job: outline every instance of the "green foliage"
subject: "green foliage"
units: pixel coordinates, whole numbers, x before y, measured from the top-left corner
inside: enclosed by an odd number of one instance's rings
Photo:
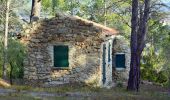
[[[157,20],[150,20],[149,25],[149,32],[147,40],[147,44],[144,50],[141,63],[141,75],[142,79],[147,80],[158,83],[159,84],[164,85],[168,85],[169,81],[170,65],[169,60],[170,62],[170,57],[169,53],[170,47],[169,49],[170,44],[170,40],[169,42],[170,36],[169,38],[170,28],[166,25],[164,25]]]
[[[23,61],[26,53],[25,52],[25,48],[18,40],[10,39],[9,38],[8,53],[8,64],[9,62],[8,67],[8,73],[9,73],[11,69],[10,68],[11,66],[13,70],[12,73],[13,78],[22,78],[23,76]],[[0,68],[2,71],[3,61],[3,45],[1,41],[0,45],[0,49],[1,47],[0,52],[0,57],[1,55],[0,60],[0,67],[2,68]],[[0,72],[2,72],[1,70]]]
[[[17,40],[11,39],[9,40],[8,53],[8,61],[11,67],[13,67],[13,71],[12,74],[13,78],[22,78],[23,76],[23,61],[26,54],[25,52],[25,48],[23,44],[22,44]]]
[[[47,9],[47,8],[51,7],[52,3],[52,0],[42,0],[43,9]]]
[[[52,15],[53,15],[57,12],[56,11],[68,10],[68,7],[71,7],[65,4],[67,4],[67,0],[42,0],[42,7],[44,11]]]
[[[118,87],[123,87],[123,82],[122,81],[118,81],[116,85]]]
[[[23,61],[25,54],[25,49],[23,45],[18,41],[20,40],[12,39],[13,37],[10,36],[14,35],[10,33],[19,33],[19,31],[23,28],[21,28],[23,24],[21,20],[19,18],[21,14],[19,13],[22,13],[21,8],[24,9],[25,9],[25,7],[23,8],[21,7],[25,6],[26,2],[27,4],[29,0],[11,0],[10,7],[9,27],[8,41],[8,49],[7,53],[8,57],[8,67],[7,69],[9,74],[11,69],[10,67],[12,67],[13,70],[12,75],[13,73],[13,78],[22,78],[23,76]],[[4,30],[5,14],[5,0],[0,0],[3,2],[1,3],[0,4],[0,9],[1,7],[0,16],[0,68],[0,75],[2,75],[2,69],[4,56],[3,52],[4,52],[3,46],[4,34]],[[24,6],[21,6],[22,5]]]

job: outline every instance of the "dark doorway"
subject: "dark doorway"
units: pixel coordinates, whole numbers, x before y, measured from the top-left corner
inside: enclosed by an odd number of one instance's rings
[[[105,84],[106,80],[106,44],[103,44],[103,48],[102,61],[103,59],[102,63],[103,61],[102,66],[103,68],[102,73],[102,77],[103,75],[102,80],[103,84]]]

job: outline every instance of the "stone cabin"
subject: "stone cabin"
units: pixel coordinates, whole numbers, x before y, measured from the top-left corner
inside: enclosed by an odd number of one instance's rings
[[[130,56],[130,50],[127,42],[123,36],[117,35],[119,33],[115,29],[109,28],[91,21],[86,20],[77,16],[59,15],[57,13],[56,17],[35,22],[30,26],[26,28],[24,32],[30,34],[23,40],[27,45],[27,56],[24,62],[24,75],[25,83],[30,85],[49,86],[54,86],[64,84],[83,83],[95,86],[106,87],[112,87],[118,81],[123,81],[128,79]]]

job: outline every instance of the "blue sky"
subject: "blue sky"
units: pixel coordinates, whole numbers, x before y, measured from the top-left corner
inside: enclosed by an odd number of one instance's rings
[[[160,0],[163,2],[169,5],[170,7],[170,0]]]
[[[170,2],[170,0],[161,0],[165,2]]]
[[[163,2],[168,6],[170,7],[170,0],[162,0],[162,2]],[[162,9],[165,11],[170,11],[170,9],[164,8]]]

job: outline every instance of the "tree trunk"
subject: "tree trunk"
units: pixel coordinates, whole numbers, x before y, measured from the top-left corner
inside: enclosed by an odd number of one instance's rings
[[[134,90],[138,91],[139,90],[140,80],[140,63],[141,55],[145,45],[145,41],[147,32],[148,25],[147,25],[149,17],[149,12],[150,0],[145,0],[144,3],[145,5],[144,12],[140,11],[140,20],[138,17],[138,2],[139,4],[138,0],[133,0],[132,3],[132,18],[131,22],[132,24],[131,41],[131,59],[130,70],[128,84],[127,89],[130,90]],[[141,8],[140,9],[141,11]]]
[[[10,0],[6,0],[6,12],[5,25],[5,31],[4,44],[4,56],[3,69],[2,75],[3,79],[7,79],[7,70],[8,60],[7,56],[8,42],[8,31],[9,17],[9,10]]]
[[[145,45],[147,30],[148,32],[148,25],[147,25],[149,17],[150,7],[150,0],[145,0],[144,3],[145,4],[144,13],[142,17],[143,20],[139,23],[141,23],[139,27],[140,27],[138,38],[139,43],[138,41],[138,47],[139,55],[141,55]]]
[[[71,15],[74,15],[73,8],[73,0],[69,1],[71,2]]]
[[[137,61],[136,57],[137,59],[137,53],[136,55],[137,49],[137,39],[138,23],[138,0],[133,0],[132,3],[132,14],[131,25],[132,23],[131,27],[132,25],[131,32],[131,57],[130,70],[128,84],[127,89],[130,90],[135,90],[137,89],[136,85],[137,87],[137,68],[138,70],[137,65]]]
[[[10,82],[11,86],[13,83],[12,79],[13,77],[12,73],[13,71],[13,67],[11,61],[10,64],[10,68],[11,66],[10,75]]]
[[[139,69],[138,74],[138,86],[140,83],[140,61],[142,52],[145,46],[146,36],[146,35],[148,31],[148,24],[146,23],[148,23],[150,8],[150,0],[145,0],[144,2],[145,6],[144,10],[144,14],[141,16],[143,20],[142,19],[140,23],[143,23],[139,25],[142,25],[138,27],[141,27],[141,29],[138,34],[139,34],[138,37],[138,45],[137,49],[138,59],[138,63],[137,61],[138,65],[137,64],[138,68],[138,71]]]
[[[52,12],[55,16],[55,8],[57,5],[57,1],[56,0],[52,0]]]
[[[39,20],[41,9],[41,0],[32,0],[32,7],[31,11],[30,22]]]
[[[106,4],[106,0],[104,0],[104,24],[106,27],[107,23],[107,14],[106,7],[107,9]]]

